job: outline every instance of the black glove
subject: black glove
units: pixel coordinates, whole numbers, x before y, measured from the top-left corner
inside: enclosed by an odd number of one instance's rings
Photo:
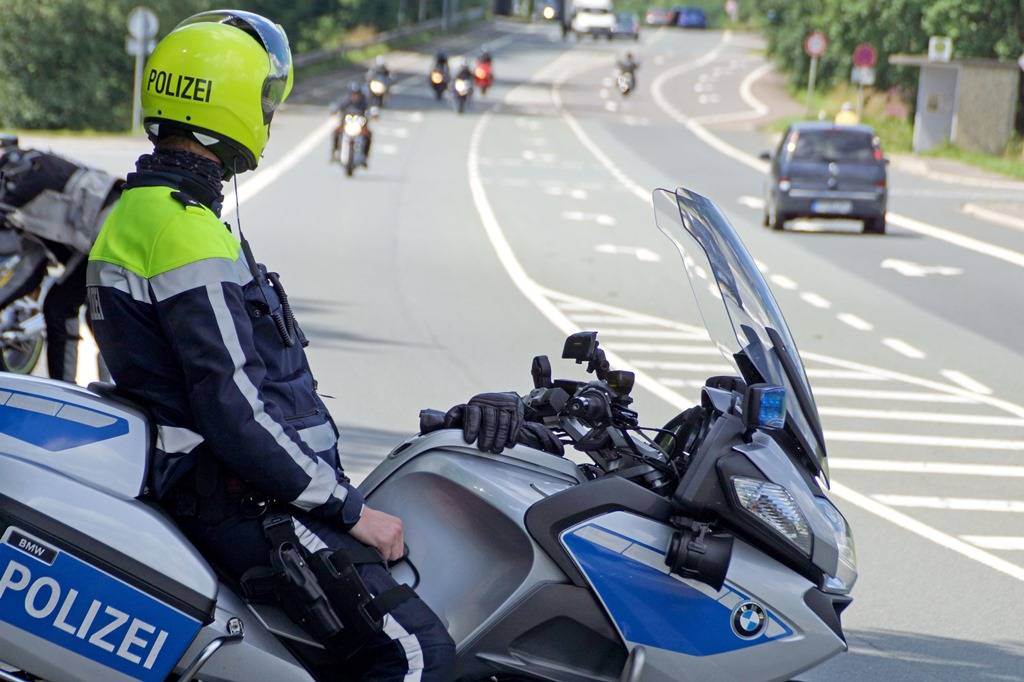
[[[519,434],[518,442],[529,447],[541,450],[557,456],[564,456],[564,445],[548,427],[541,423],[535,422],[525,422]]]
[[[519,395],[513,392],[486,393],[475,396],[462,409],[462,424],[464,440],[468,443],[476,442],[480,450],[497,454],[507,447],[513,447],[517,442],[524,422],[525,406]]]

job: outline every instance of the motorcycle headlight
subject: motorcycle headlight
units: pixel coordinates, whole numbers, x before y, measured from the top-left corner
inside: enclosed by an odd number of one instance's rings
[[[744,509],[789,541],[809,557],[812,549],[812,534],[808,523],[793,497],[784,487],[768,481],[744,477],[733,477],[731,481],[738,500]]]
[[[463,95],[467,94],[469,90],[468,82],[462,79],[460,79],[455,82],[455,88],[459,95]]]
[[[845,594],[851,590],[858,577],[854,539],[849,525],[836,507],[827,498],[815,497],[815,501],[822,514],[828,522],[838,549],[838,564],[835,576],[826,576],[823,588],[828,591]]]
[[[433,71],[430,78],[432,83],[439,84],[443,82],[443,74],[438,71]]]
[[[361,134],[366,121],[360,116],[347,116],[345,120],[344,130],[346,134],[353,137]]]
[[[542,13],[545,19],[552,20],[555,16],[555,9],[549,5],[544,8]]]
[[[385,91],[384,83],[380,81],[375,80],[370,82],[370,88],[371,92],[375,95],[383,95]]]

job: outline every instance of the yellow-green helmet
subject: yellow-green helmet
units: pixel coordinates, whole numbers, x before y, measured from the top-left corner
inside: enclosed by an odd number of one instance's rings
[[[292,59],[286,34],[280,26],[257,14],[236,10],[218,10],[197,14],[183,21],[161,40],[146,63],[142,85],[142,104],[145,130],[154,143],[163,137],[189,135],[219,157],[225,169],[225,176],[256,168],[268,139],[270,125],[274,112],[290,93],[293,81]]]

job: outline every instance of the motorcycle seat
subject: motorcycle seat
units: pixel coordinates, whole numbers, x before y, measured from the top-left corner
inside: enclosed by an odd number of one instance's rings
[[[144,414],[148,417],[150,416],[146,407],[123,394],[114,383],[97,381],[89,383],[87,387],[88,390],[102,397]]]

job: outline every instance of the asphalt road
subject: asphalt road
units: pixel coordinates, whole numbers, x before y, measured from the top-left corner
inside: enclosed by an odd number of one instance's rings
[[[278,115],[264,166],[241,184],[241,223],[258,256],[279,271],[311,342],[310,357],[334,414],[342,424],[346,466],[358,478],[414,428],[421,407],[445,408],[483,390],[528,390],[532,355],[558,356],[566,331],[595,328],[620,361],[645,375],[636,393],[643,422],[658,426],[695,398],[703,379],[726,368],[705,338],[678,257],[655,228],[649,190],[682,185],[712,198],[729,217],[766,273],[803,354],[825,425],[835,498],[856,531],[861,577],[844,620],[852,649],[800,680],[1007,680],[1024,678],[1024,625],[1019,615],[1024,592],[1024,421],[1020,309],[1024,232],[965,213],[963,204],[1024,200],[1024,185],[979,177],[963,182],[892,167],[889,234],[864,237],[853,223],[802,222],[781,234],[760,227],[763,174],[756,155],[770,144],[755,126],[773,114],[756,37],[711,32],[650,31],[641,38],[639,90],[623,102],[611,82],[619,44],[561,42],[552,26],[509,26],[460,39],[460,49],[488,40],[494,49],[497,86],[461,116],[434,100],[425,83],[428,55],[404,55],[397,65],[403,84],[377,122],[371,167],[350,180],[328,162],[327,101],[341,84],[325,81]],[[67,142],[68,153],[110,166],[133,157],[141,142]]]

